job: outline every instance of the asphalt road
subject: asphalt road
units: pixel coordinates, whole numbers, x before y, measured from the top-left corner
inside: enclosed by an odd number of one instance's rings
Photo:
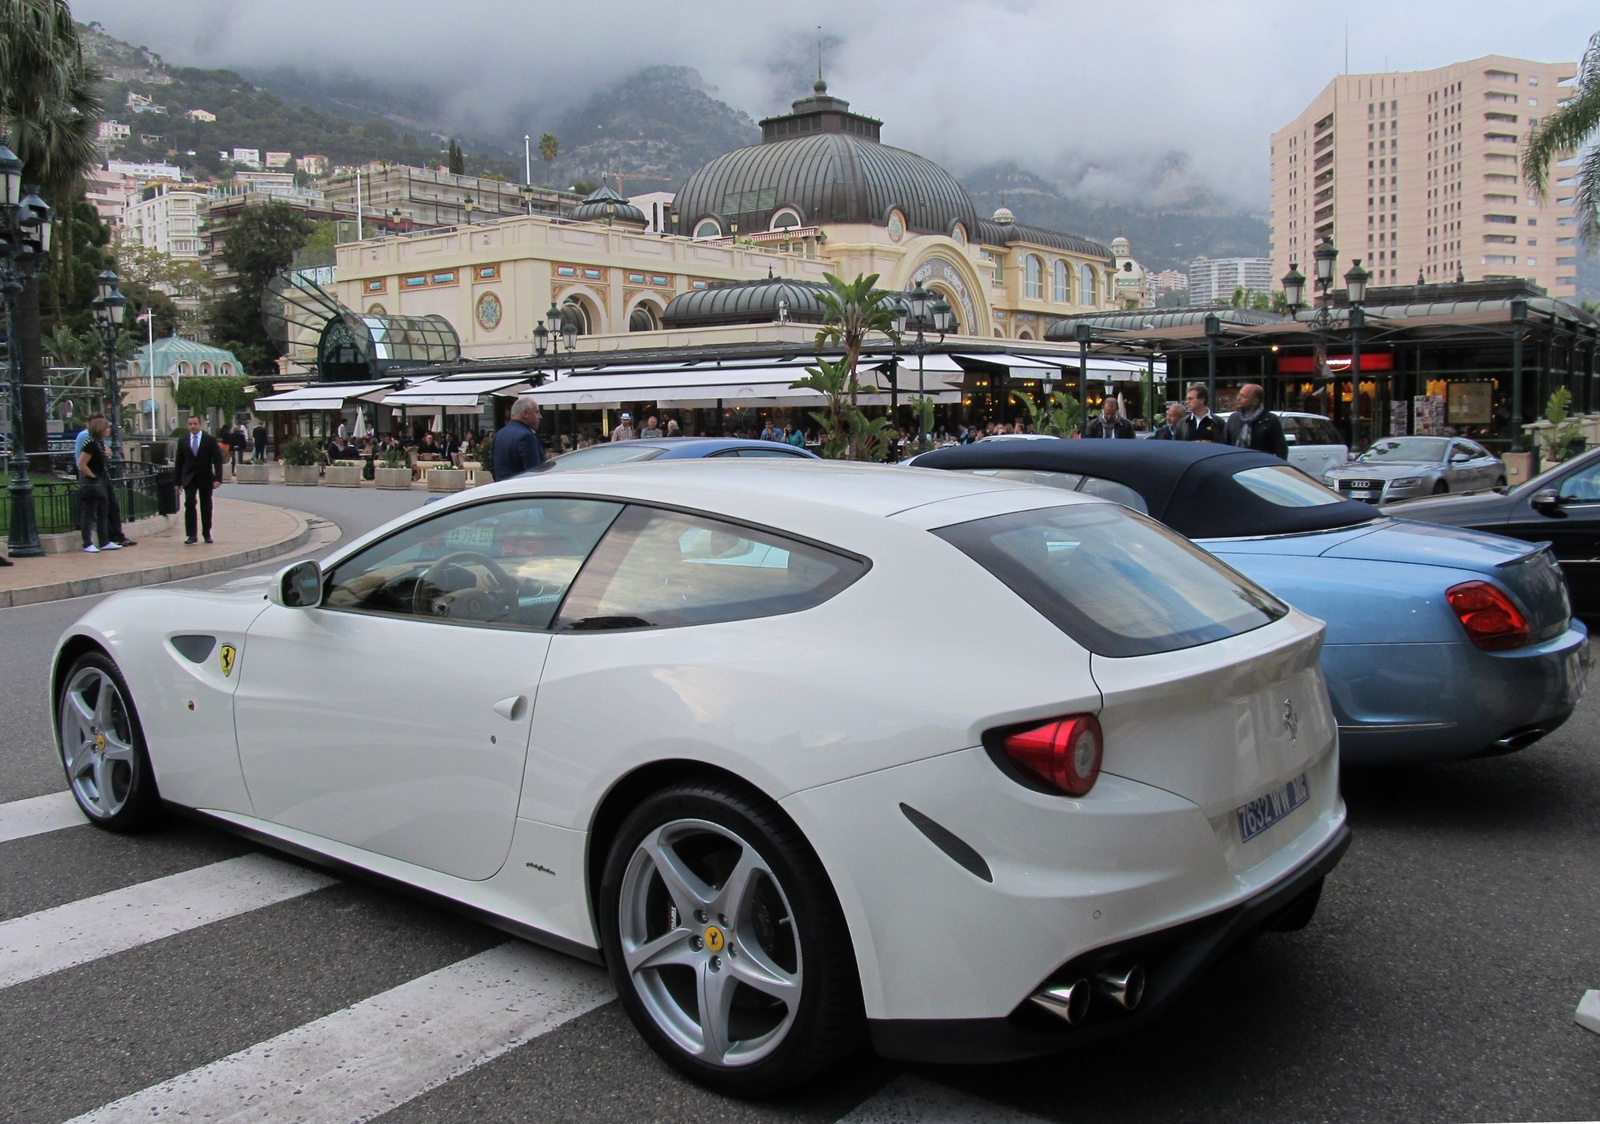
[[[1263,936],[1217,967],[1162,1019],[1139,1034],[1076,1053],[1002,1067],[901,1067],[867,1057],[800,1095],[761,1105],[730,1101],[682,1081],[657,1062],[585,968],[424,902],[358,881],[324,879],[283,859],[260,859],[257,846],[185,821],[139,838],[116,838],[79,825],[0,843],[0,947],[45,932],[43,966],[0,983],[0,1121],[59,1122],[130,1097],[92,1119],[168,1119],[166,1082],[183,1074],[188,1088],[256,1088],[265,1107],[251,1119],[814,1121],[966,1120],[1359,1121],[1575,1120],[1600,1118],[1600,1039],[1572,1022],[1581,992],[1600,985],[1600,768],[1596,702],[1588,699],[1565,728],[1520,755],[1455,765],[1347,773],[1344,784],[1356,838],[1307,931]],[[384,1090],[390,1101],[349,1108],[325,1088],[299,1087],[272,1068],[295,1050],[345,1050],[353,1074],[401,1048],[412,1003],[430,1019],[429,1065],[472,1018],[499,1017],[466,1007],[427,1008],[461,968],[522,955],[554,982],[542,1022],[511,1037],[487,1023],[494,1045],[434,1074],[421,1062],[398,1065],[382,1080],[351,1077],[350,1088]],[[60,632],[91,600],[0,610],[0,808],[65,787],[51,745],[45,696],[48,653]],[[156,898],[229,863],[263,864],[281,884],[274,901],[229,906],[231,890],[191,887],[193,906],[219,915],[208,923],[166,922],[161,934],[76,963],[50,961],[81,939],[106,939]],[[421,502],[422,495],[254,488],[242,497],[280,502],[340,523],[347,539]],[[114,923],[83,921],[103,906],[124,909]],[[187,585],[215,585],[236,575],[215,575]]]

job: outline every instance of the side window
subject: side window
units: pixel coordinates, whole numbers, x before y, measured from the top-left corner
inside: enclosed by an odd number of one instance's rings
[[[1280,420],[1283,430],[1286,444],[1293,445],[1301,443],[1302,431],[1302,420],[1297,418],[1280,416]]]
[[[403,529],[347,560],[327,575],[324,605],[331,609],[423,617],[435,620],[538,629],[546,629],[582,564],[622,509],[622,504],[579,499],[525,497],[461,508]]]
[[[801,459],[794,453],[781,448],[766,449],[748,448],[743,448],[735,451],[734,455],[744,458],[770,458],[777,457],[789,459]]]
[[[1106,499],[1129,508],[1142,514],[1148,514],[1148,507],[1142,496],[1132,488],[1118,482],[1087,476],[1078,490],[1080,493]]]
[[[746,528],[706,517],[630,505],[616,521],[577,580],[557,622],[558,630],[660,627],[710,623],[795,612],[820,604],[856,580],[867,568],[865,563],[765,531]]]
[[[1562,500],[1587,503],[1600,502],[1600,463],[1568,476],[1559,486],[1559,495]]]

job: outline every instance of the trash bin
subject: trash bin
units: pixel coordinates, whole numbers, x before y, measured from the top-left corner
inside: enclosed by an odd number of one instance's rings
[[[156,490],[157,510],[160,515],[176,515],[179,510],[175,472],[172,468],[160,468],[153,473],[153,485]]]

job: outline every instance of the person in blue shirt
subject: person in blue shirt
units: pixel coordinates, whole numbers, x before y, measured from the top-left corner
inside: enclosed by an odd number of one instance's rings
[[[536,431],[541,419],[538,401],[525,395],[516,399],[511,408],[509,423],[493,436],[491,473],[495,482],[506,480],[538,466],[547,458]]]

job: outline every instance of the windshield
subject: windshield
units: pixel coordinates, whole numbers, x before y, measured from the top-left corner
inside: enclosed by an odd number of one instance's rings
[[[1560,463],[1540,474],[1508,490],[1509,495],[1521,495],[1552,487],[1558,487],[1562,494],[1568,494],[1568,487],[1558,484],[1559,479],[1581,465],[1590,472],[1579,473],[1587,476],[1600,462],[1600,450],[1594,450],[1577,459]]]
[[[1340,503],[1344,500],[1339,494],[1313,480],[1298,470],[1288,465],[1268,465],[1243,470],[1232,475],[1235,481],[1257,496],[1281,507],[1313,507]]]
[[[1384,439],[1375,443],[1356,459],[1360,462],[1441,462],[1449,445],[1449,438],[1427,437],[1401,437]]]
[[[547,460],[531,471],[538,472],[584,468],[650,460],[660,456],[666,451],[658,446],[623,442],[614,444],[593,446],[564,454],[559,457]]]
[[[937,529],[933,532],[975,560],[1041,614],[1091,652],[1110,657],[1129,657],[1171,651],[1216,641],[1266,625],[1288,613],[1284,605],[1204,551],[1154,521],[1111,503],[1099,503],[1015,512]]]

